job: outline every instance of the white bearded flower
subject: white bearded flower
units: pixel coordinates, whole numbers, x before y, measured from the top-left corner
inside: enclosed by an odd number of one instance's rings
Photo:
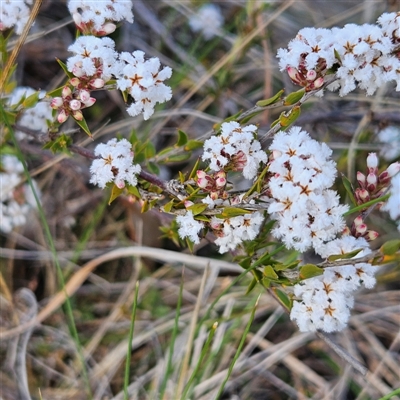
[[[28,5],[32,4],[33,0],[1,0],[0,15],[0,31],[2,31],[15,27],[15,32],[18,36],[21,34],[29,18],[30,14],[30,9]]]
[[[192,211],[188,210],[185,215],[177,216],[176,221],[180,226],[178,230],[179,236],[183,239],[186,237],[190,239],[193,243],[197,244],[201,242],[198,234],[204,226],[202,223],[194,219]]]
[[[189,21],[189,25],[193,32],[201,32],[205,40],[209,40],[216,35],[223,24],[224,20],[220,9],[217,5],[213,4],[204,4],[195,14],[190,17]]]

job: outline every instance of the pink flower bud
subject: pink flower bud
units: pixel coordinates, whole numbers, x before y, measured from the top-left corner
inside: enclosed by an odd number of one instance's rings
[[[90,92],[84,89],[83,89],[79,91],[79,99],[83,102],[84,102],[90,99]]]
[[[354,220],[354,226],[357,227],[363,224],[364,223],[363,220],[362,216],[357,216]]]
[[[214,201],[218,199],[219,197],[217,192],[210,192],[210,198]]]
[[[197,170],[196,173],[197,177],[200,178],[205,178],[207,175],[205,171],[201,170]]]
[[[56,109],[60,108],[63,104],[63,99],[60,97],[55,97],[51,100],[50,104],[51,108]]]
[[[97,78],[89,81],[89,87],[95,89],[99,89],[105,86],[105,81],[103,79]]]
[[[83,119],[83,115],[81,111],[77,110],[78,111],[73,111],[73,114],[72,114],[75,120],[76,119],[78,121],[82,121]]]
[[[299,72],[296,68],[292,67],[287,67],[287,72],[292,81],[298,84],[299,84],[302,82],[302,78]]]
[[[75,78],[71,78],[69,82],[72,86],[76,87],[80,85],[81,83],[80,79],[76,77]]]
[[[367,241],[372,241],[376,239],[377,237],[378,239],[379,233],[375,231],[369,230],[364,237]]]
[[[362,188],[364,188],[366,183],[366,176],[362,173],[359,171],[357,171],[357,175],[356,177],[359,184]]]
[[[91,107],[96,101],[96,99],[92,97],[91,96],[88,100],[83,102],[85,107],[88,108],[86,107]]]
[[[200,188],[205,189],[208,185],[208,180],[205,178],[198,178],[196,181],[197,184]]]
[[[370,200],[370,196],[369,192],[365,189],[361,189],[357,188],[355,192],[356,197],[359,201],[361,204],[369,201]]]
[[[376,190],[377,184],[377,177],[375,173],[369,173],[367,176],[366,181],[367,179],[367,189],[369,192],[373,192]]]
[[[314,89],[317,89],[323,86],[324,82],[324,78],[322,77],[320,77],[316,79],[313,83]]]
[[[116,28],[116,25],[112,23],[107,23],[103,25],[101,29],[101,35],[108,35],[114,32]]]
[[[76,65],[73,67],[71,72],[72,72],[74,76],[79,78],[85,75],[84,71],[83,71],[82,67]]]
[[[367,225],[363,223],[356,227],[356,231],[360,236],[364,234],[367,230]]]
[[[185,200],[184,203],[185,208],[187,208],[195,204],[191,201],[187,200]]]
[[[211,220],[210,224],[211,228],[216,230],[220,229],[221,225],[221,223],[219,221],[215,220]]]
[[[315,70],[309,70],[306,75],[306,80],[311,82],[315,80],[317,76],[317,74]]]
[[[125,187],[125,183],[122,179],[121,181],[116,181],[115,183],[116,185],[119,189],[123,189]]]
[[[369,154],[366,160],[367,164],[367,166],[371,172],[375,171],[378,165],[378,158],[376,154],[377,153],[369,153]]]
[[[391,164],[390,164],[388,168],[387,167],[387,171],[390,177],[392,177],[396,175],[396,174],[400,172],[400,162],[396,162]]]
[[[60,124],[64,122],[68,119],[68,115],[65,110],[61,110],[58,115],[57,118],[57,120]]]
[[[387,170],[385,170],[378,176],[378,180],[379,184],[384,185],[389,184],[391,179]]]
[[[78,100],[74,100],[76,99],[72,100],[69,103],[70,108],[75,111],[81,109],[81,102]]]
[[[70,88],[68,86],[64,86],[62,90],[62,96],[64,99],[71,96],[72,92]]]

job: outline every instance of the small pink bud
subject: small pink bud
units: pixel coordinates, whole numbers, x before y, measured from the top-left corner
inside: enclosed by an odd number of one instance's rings
[[[84,102],[90,99],[90,92],[84,89],[83,89],[79,91],[79,99],[83,102]]]
[[[184,204],[185,208],[187,208],[195,204],[191,201],[187,200],[183,202],[185,203]]]
[[[205,189],[208,185],[208,180],[205,178],[198,178],[196,181],[197,184],[200,188]]]
[[[117,181],[119,182],[115,182],[116,186],[120,189],[123,189],[125,186],[125,182],[123,181]]]
[[[55,97],[51,100],[50,104],[51,108],[56,109],[60,108],[63,104],[63,99],[60,97]]]
[[[210,192],[210,198],[214,201],[218,199],[219,197],[217,192]]]
[[[82,68],[82,67],[76,65],[73,67],[71,72],[72,72],[74,76],[79,78],[83,76],[84,76],[85,73],[84,72]]]
[[[216,230],[220,229],[221,225],[221,223],[219,221],[213,220],[210,223],[210,225],[212,229],[216,229]]]
[[[391,164],[390,164],[388,168],[387,167],[387,171],[390,177],[392,177],[396,175],[396,174],[400,172],[400,162],[396,162]]]
[[[317,74],[315,70],[309,70],[306,75],[306,80],[311,82],[315,80],[317,76]]]
[[[362,188],[364,188],[366,183],[366,177],[363,173],[362,174],[359,170],[356,177],[359,184]]]
[[[363,223],[356,227],[356,231],[358,234],[363,235],[367,230],[367,225]]]
[[[82,121],[83,119],[83,115],[81,111],[77,110],[78,111],[73,111],[73,114],[72,114],[75,120],[76,119],[78,121]]]
[[[89,80],[89,87],[95,89],[99,89],[103,87],[104,87],[105,83],[106,82],[102,79],[98,78],[94,79],[93,78],[90,82]]]
[[[220,177],[222,178],[217,178],[215,182],[216,182],[216,184],[217,188],[221,188],[225,186],[227,181],[226,182],[226,178],[224,178]]]
[[[377,153],[369,153],[369,154],[366,160],[367,164],[367,166],[371,172],[375,171],[378,165],[378,158],[376,154]]]
[[[91,96],[88,100],[83,102],[85,107],[88,108],[86,107],[91,107],[96,101],[96,99],[92,97]]]
[[[367,241],[372,241],[378,238],[379,237],[379,233],[375,231],[369,230],[364,237]]]
[[[64,86],[62,90],[62,96],[64,99],[70,96],[71,96],[72,92],[71,90],[68,86]]]
[[[197,177],[200,178],[205,178],[207,175],[205,171],[201,170],[197,170],[196,173]]]
[[[76,87],[80,85],[81,83],[80,79],[76,77],[75,78],[71,78],[69,82],[72,86]]]
[[[385,170],[378,176],[378,180],[379,184],[384,185],[389,184],[391,179],[387,170]]]
[[[68,119],[68,115],[65,110],[61,110],[58,115],[57,118],[57,120],[60,124],[64,122]]]
[[[294,82],[299,84],[302,80],[298,70],[296,68],[292,67],[287,67],[287,72],[289,76]]]
[[[314,89],[317,89],[323,86],[324,82],[324,78],[322,77],[320,77],[316,79],[313,83]]]
[[[354,223],[355,227],[357,227],[363,224],[363,222],[364,224],[363,219],[361,215],[359,216],[358,216],[354,219]]]
[[[114,32],[116,28],[116,25],[112,23],[107,23],[103,25],[101,29],[101,34],[104,35],[108,35]]]
[[[82,22],[82,18],[80,14],[76,12],[72,14],[73,19],[76,25],[79,26],[80,26]]]
[[[76,111],[80,109],[81,109],[81,102],[78,100],[74,100],[76,99],[69,101],[69,105],[72,110]]]
[[[355,194],[358,199],[359,199],[360,203],[364,203],[369,201],[370,200],[370,196],[369,192],[365,189],[356,189]]]

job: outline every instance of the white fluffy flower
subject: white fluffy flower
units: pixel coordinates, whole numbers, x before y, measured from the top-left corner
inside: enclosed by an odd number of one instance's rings
[[[398,227],[399,232],[400,230],[400,173],[398,173],[391,178],[390,196],[387,202],[382,206],[381,210],[389,212],[390,217],[393,221],[397,221]]]
[[[177,216],[176,220],[180,227],[179,226],[178,232],[179,236],[183,239],[186,237],[190,239],[193,243],[198,244],[200,241],[198,234],[204,226],[202,223],[194,219],[192,211],[188,210],[185,215],[181,215]]]
[[[136,187],[137,181],[137,174],[139,174],[141,170],[140,165],[133,165],[133,155],[131,144],[126,138],[119,141],[115,138],[107,142],[107,144],[101,143],[95,147],[95,155],[100,157],[92,162],[90,169],[92,176],[90,182],[104,189],[107,183],[112,182],[120,188],[124,188],[126,183]]]
[[[205,39],[209,40],[216,35],[223,24],[224,20],[220,9],[217,5],[213,4],[205,4],[194,14],[190,17],[189,21],[189,25],[193,32],[201,32]]]
[[[32,209],[36,207],[36,202],[29,184],[21,185],[21,175],[23,172],[23,167],[20,161],[14,156],[8,155],[4,155],[1,159],[2,172],[0,172],[0,230],[6,233],[10,232],[14,228],[25,224]],[[35,188],[36,194],[40,193],[35,181],[32,182]]]
[[[209,160],[211,170],[218,171],[225,168],[237,171],[242,171],[244,177],[248,179],[252,179],[256,176],[260,163],[267,161],[267,155],[261,148],[259,141],[255,139],[257,130],[256,125],[250,125],[241,127],[239,123],[235,122],[224,122],[221,126],[221,133],[205,141],[204,146],[204,152],[202,157],[203,161]]]
[[[67,49],[75,54],[75,55],[67,59],[67,67],[70,72],[72,72],[78,67],[81,72],[89,77],[92,76],[101,77],[106,82],[111,78],[112,70],[117,58],[117,52],[114,50],[115,46],[115,42],[108,37],[98,38],[94,36],[81,36]],[[101,74],[99,76],[99,70],[101,70]]]
[[[210,224],[218,238],[215,240],[215,244],[219,246],[219,252],[224,253],[230,250],[233,250],[245,240],[253,240],[259,233],[261,225],[264,220],[264,217],[262,213],[257,211],[253,213],[226,219],[221,219],[213,217]]]
[[[33,131],[38,131],[45,134],[48,130],[47,121],[53,121],[52,110],[49,103],[45,101],[40,101],[33,107],[24,109],[18,116],[17,123],[22,126],[28,128]],[[36,92],[35,90],[29,87],[17,87],[12,93],[8,100],[8,104],[15,105],[19,103],[22,99],[30,96]],[[26,137],[32,138],[23,132],[17,130],[16,134],[19,139],[22,139]],[[45,97],[45,92],[40,92],[41,97]]]
[[[0,31],[2,31],[15,27],[15,33],[19,35],[21,34],[29,18],[30,13],[30,9],[28,5],[32,4],[33,0],[1,0],[0,13]]]
[[[363,285],[367,288],[372,288],[376,282],[375,275],[377,268],[367,263],[358,263],[335,267],[325,268],[322,275],[302,281],[294,286],[294,294],[299,299],[294,301],[290,316],[291,319],[296,321],[301,331],[309,331],[322,330],[326,332],[340,331],[346,327],[350,316],[350,310],[353,306],[354,301],[353,292]],[[324,257],[349,253],[357,249],[364,249],[354,257],[354,259],[370,253],[367,242],[362,238],[345,236],[326,244],[320,254]]]
[[[282,240],[286,247],[295,249],[302,252],[311,247],[317,248],[325,242],[331,240],[344,228],[345,224],[342,214],[348,210],[347,206],[339,205],[339,198],[336,192],[328,189],[333,184],[336,173],[335,163],[330,159],[332,151],[324,144],[311,139],[307,132],[302,131],[300,127],[293,127],[287,132],[278,132],[271,145],[272,157],[269,164],[269,171],[274,174],[270,179],[269,184],[270,195],[268,212],[277,222],[272,232],[275,237]]]
[[[400,127],[391,126],[387,126],[378,133],[377,137],[378,141],[382,143],[382,147],[380,151],[380,154],[384,159],[389,161],[400,157]]]
[[[154,108],[157,103],[162,103],[171,99],[172,95],[171,88],[163,83],[165,79],[171,78],[172,72],[171,67],[165,67],[161,68],[160,60],[156,57],[145,60],[143,51],[136,51],[132,53],[124,52],[119,55],[119,62],[114,65],[114,73],[117,78],[117,85],[118,89],[128,92],[132,97],[134,101],[127,110],[129,115],[134,116],[142,113],[145,120],[149,119],[154,112]]]
[[[84,29],[87,28],[94,28],[94,32],[101,32],[105,30],[105,33],[110,33],[114,30],[107,31],[107,23],[111,22],[117,22],[125,20],[131,23],[133,22],[132,5],[132,0],[103,0],[99,1],[87,0],[69,0],[68,5],[69,10],[72,15],[77,26],[84,32],[91,29]]]

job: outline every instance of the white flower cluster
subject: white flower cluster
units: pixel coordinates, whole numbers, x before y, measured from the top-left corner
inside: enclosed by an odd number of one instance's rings
[[[349,24],[341,28],[326,29],[318,28],[305,28],[299,31],[295,39],[289,42],[288,49],[279,49],[278,54],[280,70],[287,70],[292,80],[296,83],[307,88],[309,84],[324,77],[328,69],[333,67],[337,69],[336,74],[338,80],[327,87],[331,90],[340,89],[339,94],[343,96],[354,90],[357,86],[366,91],[368,95],[372,95],[384,82],[396,81],[397,85],[396,91],[400,91],[400,60],[396,52],[396,46],[398,46],[399,16],[395,13],[381,15],[377,22],[381,26],[368,24],[361,25]]]
[[[400,157],[400,127],[392,126],[388,126],[381,130],[380,130],[377,136],[379,142],[382,143],[382,147],[380,151],[380,154],[384,159],[389,161]]]
[[[238,171],[242,171],[244,177],[248,179],[253,179],[257,174],[258,169],[261,162],[266,162],[268,158],[266,154],[261,148],[260,142],[255,139],[257,130],[256,125],[250,125],[241,127],[239,123],[233,121],[231,122],[224,122],[221,126],[221,134],[213,136],[204,142],[204,152],[202,158],[203,162],[209,160],[211,170],[218,171],[222,169]]]
[[[177,216],[176,220],[180,227],[179,226],[178,232],[179,236],[183,239],[186,237],[190,239],[193,243],[198,244],[200,240],[198,233],[204,228],[204,224],[202,222],[195,220],[192,211],[188,210],[185,215],[181,215]]]
[[[190,17],[189,21],[189,25],[193,32],[200,32],[203,36],[205,40],[209,40],[216,35],[223,24],[224,20],[220,9],[217,5],[213,4],[205,4],[194,14]]]
[[[390,217],[393,221],[397,221],[398,229],[400,232],[400,173],[398,173],[391,178],[390,196],[387,202],[382,206],[381,210],[389,212]]]
[[[0,13],[0,31],[2,31],[15,27],[15,33],[19,35],[21,34],[29,18],[30,13],[30,9],[28,5],[32,4],[34,0],[1,0]]]
[[[112,182],[119,188],[124,188],[126,181],[129,185],[136,186],[137,182],[137,177],[136,175],[140,173],[141,169],[140,165],[133,165],[133,154],[131,143],[125,139],[118,141],[115,137],[106,143],[107,144],[101,143],[95,147],[95,155],[100,157],[92,162],[90,169],[92,176],[90,182],[104,189],[107,183]]]
[[[10,232],[15,227],[21,226],[25,224],[30,213],[33,208],[36,208],[36,203],[33,194],[29,185],[20,185],[23,172],[23,166],[16,156],[8,155],[3,155],[1,159],[0,186],[0,230],[6,233]],[[38,190],[34,181],[35,190],[38,194]]]
[[[75,55],[67,59],[67,66],[68,70],[78,77],[85,75],[89,77],[94,77],[102,79],[106,82],[112,77],[112,69],[116,61],[118,54],[115,50],[115,43],[112,39],[107,37],[99,38],[92,36],[81,36],[67,49]]]
[[[333,184],[336,173],[335,163],[330,158],[332,152],[327,145],[311,139],[307,132],[302,131],[300,127],[292,127],[288,132],[278,131],[270,147],[272,158],[269,163],[269,170],[273,175],[269,180],[270,202],[268,213],[277,221],[272,233],[277,238],[282,240],[287,248],[294,248],[302,253],[312,246],[317,251],[323,243],[336,237],[337,233],[342,231],[345,225],[342,214],[348,210],[347,206],[339,204],[338,194],[334,191],[327,189]]]
[[[215,244],[219,246],[219,252],[224,253],[230,250],[233,250],[245,240],[254,240],[259,233],[261,225],[264,221],[264,217],[262,213],[257,211],[251,214],[247,214],[226,219],[222,219],[215,217],[212,218],[210,224],[218,238],[215,240]]]
[[[375,285],[375,275],[377,268],[367,263],[358,263],[353,265],[349,263],[349,265],[325,268],[322,275],[302,281],[294,286],[294,294],[300,300],[295,300],[291,311],[290,318],[296,321],[302,332],[321,330],[327,332],[342,331],[347,325],[354,302],[353,292],[357,290],[362,285],[369,289]],[[345,236],[327,243],[319,252],[324,257],[349,253],[357,249],[363,249],[353,259],[366,255],[370,252],[368,244],[362,237],[357,239],[352,236]]]
[[[131,23],[133,22],[132,5],[132,0],[103,0],[99,1],[87,0],[69,0],[68,7],[76,25],[84,34],[92,34],[103,35],[112,33],[116,27],[112,22],[117,22],[125,20]]]
[[[127,109],[128,115],[135,116],[141,113],[146,121],[154,112],[154,106],[158,103],[162,103],[171,99],[172,95],[171,88],[163,83],[165,79],[171,78],[172,71],[170,67],[165,67],[160,70],[161,65],[159,59],[155,57],[145,60],[143,51],[136,51],[131,54],[127,52],[122,52],[119,56],[119,61],[114,67],[114,73],[117,79],[117,85],[118,89],[129,92],[135,102]]]
[[[48,130],[48,126],[46,121],[53,121],[52,110],[49,103],[44,101],[39,101],[34,107],[26,108],[21,112],[20,112],[17,120],[17,124],[23,127],[29,128],[30,130],[37,131],[45,134]],[[35,90],[29,87],[17,87],[12,93],[8,101],[9,106],[18,104],[22,99],[30,96],[36,92]],[[16,130],[16,135],[18,139],[24,139],[25,137],[32,138],[23,132]],[[45,91],[40,93],[43,98],[45,95]]]

